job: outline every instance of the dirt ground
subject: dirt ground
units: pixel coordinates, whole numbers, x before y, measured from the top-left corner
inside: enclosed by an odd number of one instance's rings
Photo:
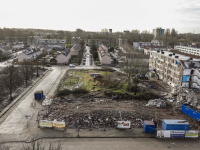
[[[102,127],[111,128],[115,128],[117,124],[117,121],[120,121],[120,111],[121,113],[121,119],[124,121],[131,121],[132,128],[142,128],[142,122],[145,120],[150,120],[157,121],[158,129],[161,129],[162,125],[162,119],[185,119],[189,121],[191,125],[191,129],[197,129],[198,127],[192,119],[190,119],[179,110],[181,109],[174,108],[169,105],[165,108],[149,107],[145,106],[148,101],[144,100],[112,100],[111,98],[107,97],[101,93],[97,92],[92,93],[76,95],[69,95],[65,97],[59,98],[54,99],[53,103],[49,107],[45,106],[41,112],[40,119],[50,120],[65,121],[67,128],[77,128],[77,122],[79,115],[79,128],[97,128]],[[78,105],[78,110],[77,108]]]
[[[105,91],[101,90],[92,91],[86,94],[72,94],[65,96],[54,98],[51,105],[47,106],[43,106],[40,117],[41,120],[52,120],[62,121],[66,123],[66,128],[77,128],[78,124],[77,121],[79,117],[79,128],[98,128],[102,127],[111,128],[115,128],[117,125],[117,121],[123,120],[124,121],[131,121],[131,128],[142,128],[143,120],[153,120],[157,124],[157,128],[160,129],[162,128],[162,119],[183,119],[189,121],[192,129],[198,129],[198,124],[193,120],[181,112],[180,106],[176,108],[174,104],[167,101],[169,97],[167,96],[172,92],[172,87],[166,83],[153,79],[150,80],[140,80],[138,85],[139,89],[138,95],[127,98],[123,94],[125,93],[118,92],[120,93],[115,92],[114,94],[119,94],[118,99],[112,100],[112,93],[108,94],[105,94]],[[166,103],[166,107],[162,108],[159,108],[155,106],[147,107],[146,105],[151,98],[145,98],[148,97],[148,93],[153,93]],[[113,75],[113,80],[117,80],[116,79]],[[89,87],[93,87],[93,85]]]

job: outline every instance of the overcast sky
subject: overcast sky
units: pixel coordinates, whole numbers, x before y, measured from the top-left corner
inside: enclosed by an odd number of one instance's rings
[[[73,31],[78,28],[82,29],[86,31],[101,31],[102,28],[113,29],[113,32],[126,30],[130,30],[137,29],[141,31],[146,30],[152,32],[152,28],[153,29],[157,27],[168,28],[175,28],[179,33],[192,32],[196,33],[200,33],[200,0],[0,0],[0,27],[17,28],[39,28],[44,29],[67,30]]]

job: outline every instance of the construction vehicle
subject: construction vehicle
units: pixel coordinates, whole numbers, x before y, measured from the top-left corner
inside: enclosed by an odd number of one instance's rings
[[[155,72],[156,76],[157,75],[159,81],[159,75],[157,73],[156,69],[152,69],[154,70],[150,70],[146,72],[142,75],[138,75],[138,77],[140,77],[142,79],[147,79],[148,81],[148,77],[146,77],[146,75],[147,73],[152,71]]]

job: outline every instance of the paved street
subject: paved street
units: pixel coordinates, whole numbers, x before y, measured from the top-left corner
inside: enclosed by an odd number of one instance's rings
[[[47,148],[49,143],[50,143],[56,147],[60,142],[62,146],[62,150],[123,150],[170,150],[168,149],[175,150],[190,150],[188,149],[194,150],[198,150],[200,145],[200,140],[182,139],[172,139],[174,140],[166,139],[148,139],[138,138],[132,139],[128,138],[119,138],[115,139],[111,138],[102,139],[94,138],[96,139],[90,138],[83,139],[71,138],[73,139],[68,138],[66,139],[60,139],[42,140],[41,139],[40,144],[42,144],[46,143],[45,147]],[[24,147],[22,146],[27,144],[17,143],[6,144],[14,148],[11,149],[19,149]]]
[[[65,72],[66,71],[66,67],[61,69],[61,67],[53,67],[53,69],[47,76],[47,77],[42,80],[39,84],[35,86],[31,92],[28,92],[24,99],[12,112],[0,126],[0,134],[22,134],[24,130],[27,126],[27,121],[25,117],[25,115],[29,115],[32,116],[28,119],[34,120],[35,122],[36,118],[31,117],[37,112],[37,108],[39,107],[39,103],[35,101],[34,98],[34,92],[38,90],[43,90],[45,95],[48,96],[54,95],[53,94],[53,93],[62,76]],[[31,107],[31,103],[34,102],[38,103],[36,107]],[[61,75],[61,71],[62,69],[62,73]]]
[[[12,64],[11,61],[12,63],[13,59],[9,59],[9,60],[2,62],[0,62],[0,67],[5,67]],[[19,52],[13,53],[10,55],[13,56],[13,57],[18,55],[23,52],[21,51],[17,51]]]

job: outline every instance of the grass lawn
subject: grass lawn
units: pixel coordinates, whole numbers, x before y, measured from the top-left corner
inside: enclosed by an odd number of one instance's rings
[[[113,76],[112,74],[113,72],[104,71],[98,70],[80,70],[82,71],[77,70],[73,70],[77,76],[78,75],[81,79],[82,84],[82,88],[86,89],[88,91],[93,91],[102,90],[102,91],[106,90],[110,90],[114,92],[126,93],[133,94],[133,92],[127,92],[126,90],[128,86],[128,84],[121,82],[118,84],[113,81],[112,80]],[[66,79],[65,84],[65,85],[70,86],[72,86],[78,83],[78,79],[79,78],[70,76]],[[91,73],[101,73],[102,77],[101,77],[94,79],[93,76],[90,76]]]

